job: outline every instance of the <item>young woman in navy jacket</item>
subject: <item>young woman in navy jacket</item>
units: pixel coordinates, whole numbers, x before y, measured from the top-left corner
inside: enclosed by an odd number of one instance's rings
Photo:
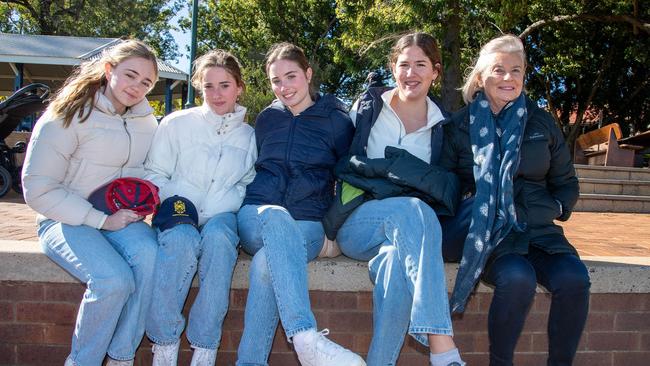
[[[316,322],[310,307],[307,278],[307,263],[318,256],[324,241],[324,231],[321,221],[333,198],[334,186],[333,169],[338,159],[347,154],[354,129],[343,104],[331,95],[315,95],[310,92],[312,70],[301,48],[291,44],[281,43],[271,48],[267,56],[266,69],[276,100],[258,115],[255,126],[258,158],[255,164],[256,176],[247,189],[243,205],[238,214],[239,233],[243,249],[253,256],[250,272],[250,284],[244,320],[244,330],[238,352],[238,365],[266,365],[279,319],[281,321],[287,337],[294,344],[301,365],[366,365],[361,357],[327,339],[328,330],[317,331]]]

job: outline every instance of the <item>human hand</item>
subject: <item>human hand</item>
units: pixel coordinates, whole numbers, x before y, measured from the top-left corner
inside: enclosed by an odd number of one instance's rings
[[[139,221],[145,217],[139,215],[131,210],[125,209],[121,209],[109,216],[105,221],[102,227],[103,230],[116,231],[122,229],[131,223]]]

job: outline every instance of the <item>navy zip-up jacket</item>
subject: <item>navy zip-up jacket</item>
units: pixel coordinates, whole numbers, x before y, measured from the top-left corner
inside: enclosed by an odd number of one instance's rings
[[[263,205],[267,204],[281,206],[287,209],[294,219],[301,220],[320,221],[332,202],[334,190],[334,167],[337,161],[348,153],[354,129],[344,104],[332,95],[326,94],[317,98],[314,104],[296,116],[277,99],[257,116],[255,129],[258,157],[255,165],[256,175],[252,183],[248,185],[243,204]]]

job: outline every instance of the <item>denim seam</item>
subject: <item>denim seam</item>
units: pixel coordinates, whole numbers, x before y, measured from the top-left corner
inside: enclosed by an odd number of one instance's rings
[[[219,348],[220,342],[215,342],[211,344],[202,343],[200,342],[196,342],[192,340],[190,336],[186,334],[186,336],[190,344],[195,347],[213,350],[217,350]]]
[[[175,338],[174,340],[169,341],[165,341],[161,340],[158,338],[153,336],[148,332],[146,332],[147,337],[154,343],[162,346],[171,345],[176,343],[180,340],[179,338]]]
[[[112,359],[116,360],[117,361],[125,361],[134,360],[135,356],[135,352],[132,356],[123,357],[117,356],[115,356],[109,352],[107,352],[108,356]]]

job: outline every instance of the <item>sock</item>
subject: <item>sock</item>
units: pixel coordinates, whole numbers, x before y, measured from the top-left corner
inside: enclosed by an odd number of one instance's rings
[[[430,360],[431,366],[447,366],[453,362],[457,362],[461,366],[465,365],[460,356],[459,351],[456,347],[454,349],[447,351],[443,353],[435,353],[437,354],[430,353]]]

